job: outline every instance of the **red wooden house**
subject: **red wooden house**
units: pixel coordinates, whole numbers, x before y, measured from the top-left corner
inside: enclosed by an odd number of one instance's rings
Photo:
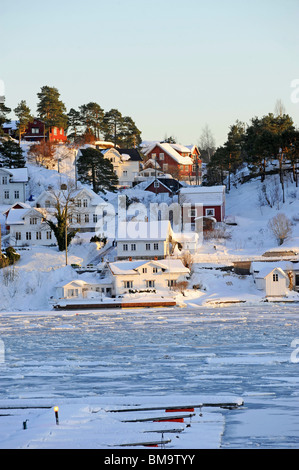
[[[29,123],[25,133],[23,136],[23,139],[28,141],[35,142],[44,140],[52,142],[67,142],[67,137],[63,128],[51,127],[50,130],[46,131],[44,122],[41,120],[36,118],[31,122]]]
[[[190,180],[193,174],[193,165],[194,163],[192,158],[190,149],[176,144],[162,143],[158,142],[153,144],[144,151],[145,156],[146,160],[152,159],[156,161],[160,166],[164,173],[169,173],[175,178],[182,180]]]
[[[203,218],[203,227],[209,227],[211,222],[222,222],[225,217],[225,186],[188,186],[190,187],[180,189],[179,194],[179,203],[183,210],[187,210],[188,212],[186,220],[194,226],[196,219]]]

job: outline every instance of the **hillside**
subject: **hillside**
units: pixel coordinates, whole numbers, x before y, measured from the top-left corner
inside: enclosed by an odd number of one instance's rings
[[[226,225],[224,231],[225,238],[204,240],[198,254],[194,255],[190,289],[185,295],[176,294],[177,301],[194,307],[224,300],[241,300],[251,303],[261,302],[263,295],[256,287],[251,276],[239,276],[229,271],[221,271],[219,267],[231,265],[234,260],[257,259],[266,251],[276,247],[277,243],[268,227],[268,220],[281,211],[292,221],[293,235],[283,246],[294,247],[299,253],[299,190],[292,182],[286,182],[286,201],[283,205],[277,197],[273,207],[261,204],[261,182],[256,179],[240,185],[233,186],[226,198],[226,215],[235,225]],[[65,266],[65,253],[60,253],[56,247],[28,248],[20,250],[21,260],[12,268],[7,268],[1,271],[0,280],[2,287],[2,299],[0,311],[31,310],[51,310],[50,298],[55,296],[55,286],[60,282],[78,278],[77,274],[69,265],[73,263],[85,265],[98,257],[100,262],[96,245],[82,240],[79,245],[73,242],[68,251],[68,266]],[[28,163],[30,180],[28,193],[36,197],[50,185],[55,188],[60,186],[61,182],[74,175],[73,157],[64,160],[59,174],[56,170],[50,170]],[[139,200],[146,204],[153,200],[153,195],[140,189],[132,189],[122,192],[131,198],[137,196]],[[274,188],[279,196],[279,186],[277,191],[277,176],[273,175],[266,178],[267,192]],[[113,203],[117,201],[115,194],[106,194],[105,198]],[[80,276],[84,279],[92,274]],[[6,206],[1,206],[1,213]],[[196,285],[199,289],[192,289]]]

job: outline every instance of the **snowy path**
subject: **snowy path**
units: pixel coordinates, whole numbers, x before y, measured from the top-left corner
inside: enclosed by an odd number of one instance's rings
[[[80,312],[28,312],[2,313],[0,317],[0,338],[4,347],[4,361],[0,366],[0,448],[109,448],[153,439],[153,431],[162,426],[183,427],[183,432],[164,434],[171,441],[165,448],[254,448],[258,447],[299,448],[298,364],[294,358],[294,342],[299,336],[298,306],[280,304],[260,307],[200,308],[190,310],[183,308]],[[133,406],[188,405],[214,400],[233,399],[244,399],[244,406],[234,410],[218,408],[195,409],[190,428],[184,423],[123,422],[123,416],[106,411],[114,407]],[[60,425],[55,425],[53,405],[59,405]],[[6,409],[26,405],[35,406],[46,405],[51,408]],[[22,430],[22,423],[27,419],[28,429]]]

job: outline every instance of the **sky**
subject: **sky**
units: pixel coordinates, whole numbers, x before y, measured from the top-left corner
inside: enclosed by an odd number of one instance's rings
[[[130,116],[141,131],[143,140],[161,140],[172,135],[180,143],[185,145],[198,144],[204,127],[208,127],[215,138],[216,147],[224,144],[230,127],[238,120],[250,124],[250,119],[274,112],[277,100],[281,100],[287,113],[299,124],[299,63],[298,59],[299,39],[299,0],[188,0],[70,0],[48,2],[17,0],[6,2],[0,1],[0,82],[5,89],[6,105],[13,109],[24,99],[35,115],[38,101],[37,94],[44,85],[56,87],[68,111],[91,101],[97,102],[106,112],[115,107],[125,116]],[[9,117],[14,118],[13,111]]]

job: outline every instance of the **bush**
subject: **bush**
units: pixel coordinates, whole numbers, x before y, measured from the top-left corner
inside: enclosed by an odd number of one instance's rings
[[[4,253],[0,255],[0,268],[3,268],[7,266],[15,264],[15,262],[19,260],[20,258],[19,252],[18,254],[13,247],[8,247],[5,251],[5,255]]]
[[[268,224],[269,229],[271,230],[278,243],[278,245],[282,245],[284,241],[291,237],[291,233],[292,235],[291,221],[287,218],[285,214],[279,212],[276,216],[271,219],[270,220]]]

